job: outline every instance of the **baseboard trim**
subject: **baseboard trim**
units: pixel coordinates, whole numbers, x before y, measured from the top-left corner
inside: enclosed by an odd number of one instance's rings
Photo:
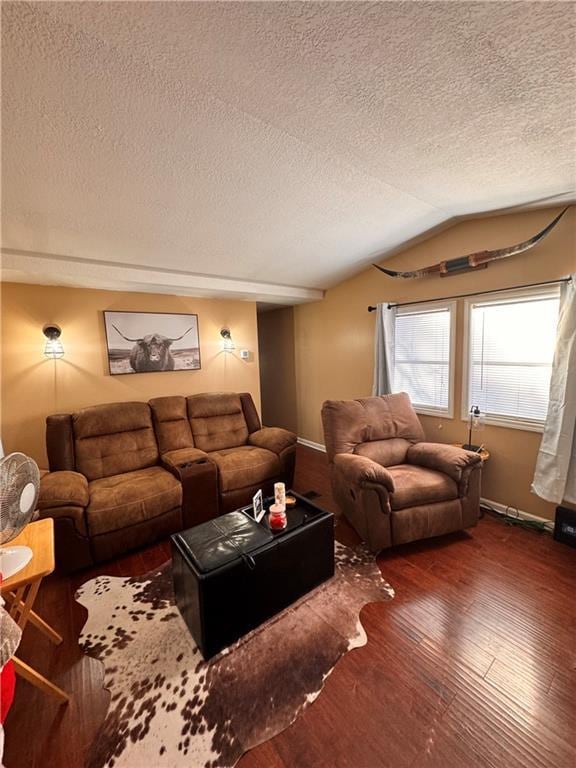
[[[551,531],[554,526],[553,521],[518,509],[512,505],[505,505],[490,499],[482,497],[479,502],[492,508],[497,512],[504,514],[508,513],[509,515],[516,516],[521,519],[545,524]]]
[[[325,445],[311,441],[302,437],[298,437],[296,441],[300,444],[318,451],[326,453],[326,449]]]

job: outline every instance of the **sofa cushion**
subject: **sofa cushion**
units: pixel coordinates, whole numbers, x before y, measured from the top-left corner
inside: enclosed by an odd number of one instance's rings
[[[208,452],[241,446],[247,443],[249,434],[239,394],[229,393],[210,393],[187,397],[188,413],[195,447]]]
[[[101,405],[83,409],[73,415],[73,427],[75,439],[76,468],[90,480],[94,480],[141,469],[152,466],[158,462],[158,449],[153,428],[150,408],[147,403],[132,402]]]
[[[103,534],[133,525],[154,518],[180,506],[182,502],[182,487],[176,478],[168,471],[158,466],[98,479],[89,483],[90,501],[87,510],[88,527],[91,535]]]
[[[260,484],[273,477],[278,476],[282,473],[282,463],[277,455],[265,449],[252,446],[239,446],[239,447],[208,453],[209,459],[217,465],[219,477],[219,488],[222,493]]]
[[[156,435],[161,454],[180,449],[194,447],[190,424],[188,418],[186,400],[185,396],[168,396],[151,399],[149,402],[152,412]]]
[[[371,459],[380,465],[385,467],[402,464],[406,459],[407,450],[413,444],[407,440],[402,438],[391,438],[386,440],[378,440],[369,442],[361,443],[355,447],[354,453]]]
[[[416,466],[402,464],[395,466],[388,467],[388,472],[392,475],[394,482],[394,491],[390,496],[390,501],[393,511],[410,507],[423,505],[435,502],[453,500],[458,498],[458,486],[448,475],[432,470]]]

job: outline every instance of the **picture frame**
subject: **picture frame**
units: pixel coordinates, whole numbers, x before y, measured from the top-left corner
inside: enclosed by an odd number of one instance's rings
[[[259,523],[262,519],[265,512],[264,508],[263,495],[261,488],[253,497],[253,504],[252,506],[254,519]]]
[[[108,363],[110,375],[119,375],[158,372],[192,371],[201,369],[198,314],[141,312],[135,311],[113,311],[105,310],[104,315]]]

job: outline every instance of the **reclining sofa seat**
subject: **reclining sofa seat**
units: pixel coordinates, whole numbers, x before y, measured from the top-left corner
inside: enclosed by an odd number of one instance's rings
[[[176,396],[157,398],[150,401],[159,442],[162,462],[169,467],[186,467],[198,462],[210,462],[215,468],[219,515],[251,502],[252,497],[261,487],[265,494],[272,494],[274,482],[282,481],[291,487],[294,475],[296,436],[281,428],[262,427],[250,394],[222,393],[207,393],[183,397]]]
[[[131,549],[148,544],[178,529],[182,524],[182,486],[173,474],[161,467],[150,407],[147,403],[129,402],[88,407],[75,413],[49,416],[47,420],[47,444],[50,472],[42,478],[39,505],[41,516],[54,516],[56,529],[57,561],[63,561],[67,570],[108,559]]]
[[[60,414],[47,417],[47,447],[50,471],[42,476],[38,506],[42,517],[54,517],[57,566],[66,571],[75,570],[149,544],[249,502],[256,489],[263,486],[266,493],[271,491],[274,482],[281,479],[291,486],[293,480],[296,436],[282,429],[262,428],[250,394],[211,394],[186,397],[157,398],[149,403],[134,402],[106,404],[83,409],[73,414]]]
[[[473,526],[479,519],[481,460],[478,455],[451,445],[425,442],[424,432],[406,392],[382,396],[346,401],[326,401],[321,411],[333,493],[339,508],[373,552],[395,545],[444,534]]]

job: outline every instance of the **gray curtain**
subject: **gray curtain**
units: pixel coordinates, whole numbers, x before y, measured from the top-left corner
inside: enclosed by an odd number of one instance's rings
[[[396,307],[388,308],[388,303],[381,303],[377,305],[374,357],[374,368],[373,395],[391,394],[393,388],[394,347]]]
[[[551,502],[560,503],[565,500],[576,504],[576,275],[572,275],[571,281],[563,284],[561,289],[560,310],[555,351],[552,372],[548,413],[537,461],[532,491],[542,498]]]

